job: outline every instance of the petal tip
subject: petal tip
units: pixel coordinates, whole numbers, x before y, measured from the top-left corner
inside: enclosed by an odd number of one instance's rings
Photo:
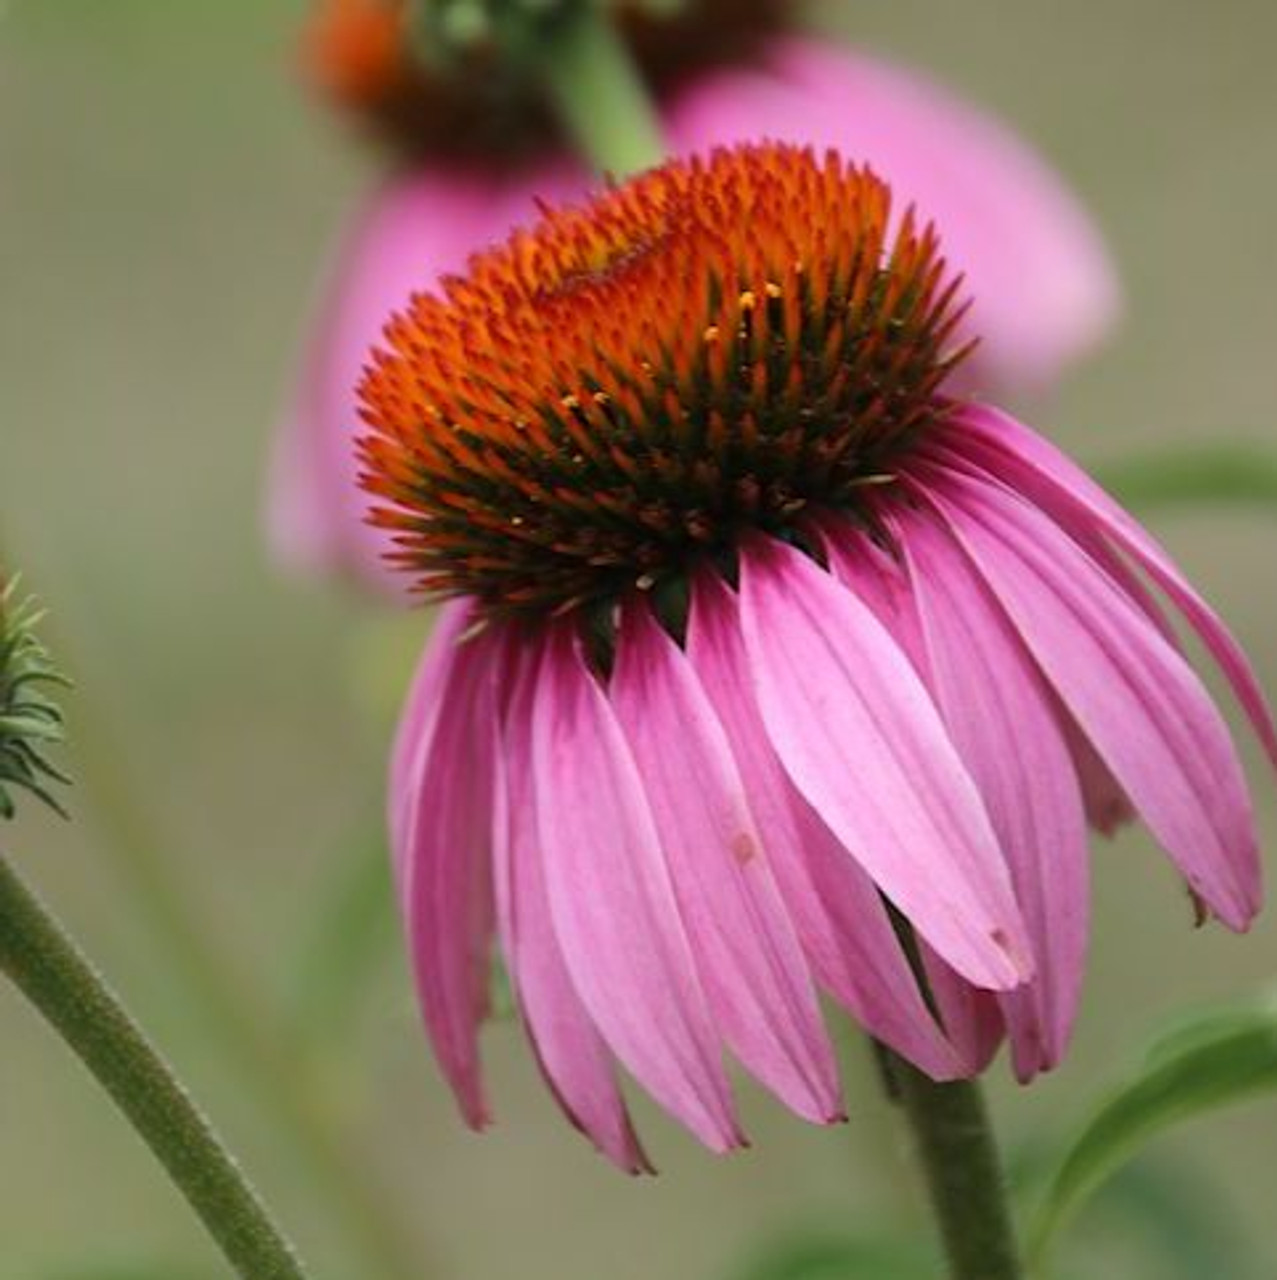
[[[994,964],[992,976],[997,980],[991,989],[998,990],[1013,990],[1031,982],[1036,974],[1036,965],[1030,948],[1024,938],[1022,931],[1013,931],[995,926],[988,933],[988,941],[992,943],[1000,963]]]
[[[485,1099],[479,1098],[459,1099],[459,1104],[463,1120],[466,1126],[475,1133],[483,1133],[493,1126],[495,1118]]]

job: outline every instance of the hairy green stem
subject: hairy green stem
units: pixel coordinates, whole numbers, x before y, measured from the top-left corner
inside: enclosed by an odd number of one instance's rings
[[[233,968],[179,884],[152,828],[148,814],[138,801],[115,756],[98,737],[89,716],[81,716],[77,736],[85,784],[109,833],[118,860],[134,885],[150,922],[162,931],[165,954],[176,963],[222,1051],[237,1062],[241,1074],[256,1093],[263,1111],[283,1130],[312,1180],[322,1192],[345,1233],[381,1280],[419,1280],[429,1272],[409,1229],[401,1223],[377,1176],[331,1116],[319,1092],[319,1078],[311,1063],[285,1044],[283,1015],[270,1009]]]
[[[75,702],[77,777],[99,822],[104,845],[142,918],[158,935],[166,964],[175,971],[220,1053],[233,1063],[265,1115],[276,1125],[346,1236],[378,1280],[421,1280],[430,1274],[413,1233],[397,1212],[364,1155],[345,1135],[320,1096],[320,1080],[312,1064],[287,1044],[282,1015],[267,1007],[208,928],[199,909],[186,892],[147,808],[128,774],[125,756],[98,708],[79,695]],[[91,683],[64,635],[54,634],[52,618],[40,625],[46,645],[83,684]]]
[[[55,920],[0,855],[0,967],[48,1021],[118,1105],[195,1210],[238,1275],[250,1280],[305,1280],[302,1265],[233,1160],[170,1069]]]
[[[225,955],[173,872],[173,861],[164,855],[149,815],[124,772],[120,754],[110,747],[99,718],[83,713],[77,717],[77,753],[84,766],[78,772],[108,837],[108,844],[150,924],[159,931],[166,959],[173,963],[217,1043],[255,1093],[262,1110],[279,1127],[346,1234],[380,1280],[420,1280],[429,1273],[410,1230],[401,1223],[377,1176],[331,1115],[320,1095],[319,1078],[311,1062],[288,1045],[283,1014],[268,1008]]]
[[[907,1115],[926,1178],[952,1280],[1022,1280],[1023,1273],[1007,1201],[1005,1179],[979,1083],[973,1080],[937,1083],[888,1050],[880,1049],[889,1093]]]
[[[560,117],[579,151],[599,171],[620,178],[661,163],[665,155],[660,125],[641,75],[614,25],[609,6],[585,1],[571,5],[546,35],[540,52],[540,71]]]

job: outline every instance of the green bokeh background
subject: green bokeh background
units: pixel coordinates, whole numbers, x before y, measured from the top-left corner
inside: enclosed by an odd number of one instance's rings
[[[95,717],[70,755],[77,769],[90,752],[149,798],[157,837],[258,999],[284,1005],[337,868],[375,840],[387,703],[422,620],[390,626],[353,601],[279,579],[265,561],[260,533],[263,459],[321,262],[378,165],[298,89],[291,52],[299,4],[157,0],[11,0],[0,6],[0,527],[4,551],[53,609],[81,690],[72,716]],[[1277,447],[1277,309],[1271,228],[1276,225],[1277,9],[1262,0],[1116,0],[1104,5],[869,0],[823,7],[826,27],[933,72],[1012,120],[1074,180],[1111,238],[1129,297],[1121,336],[1035,416],[1077,455],[1096,462],[1164,444],[1232,438]],[[499,1025],[486,1040],[499,1123],[485,1139],[461,1129],[417,1029],[407,977],[393,945],[327,1052],[324,1097],[379,1168],[431,1261],[423,1277],[723,1277],[754,1240],[814,1218],[877,1230],[909,1217],[914,1177],[859,1050],[849,1050],[850,1125],[830,1132],[807,1128],[749,1089],[743,1095],[754,1151],[724,1162],[703,1153],[641,1102],[638,1110],[663,1176],[636,1183],[612,1173],[557,1117],[515,1028]],[[0,1279],[70,1277],[86,1261],[156,1259],[174,1280],[184,1259],[213,1277],[221,1266],[139,1145],[77,1067],[9,991],[0,989]],[[308,1178],[216,1047],[104,840],[102,799],[82,784],[73,826],[29,814],[2,838],[171,1053],[327,1280],[362,1276]],[[1277,967],[1277,928],[1271,914],[1243,941],[1214,928],[1194,934],[1180,888],[1138,832],[1096,849],[1097,909],[1089,990],[1072,1060],[1056,1076],[1024,1092],[997,1073],[990,1092],[1009,1139],[1062,1124],[1170,1010],[1266,985]],[[1219,507],[1147,516],[1252,651],[1268,689],[1277,690],[1276,511]],[[1219,1213],[1277,1260],[1277,1104],[1215,1118],[1160,1144],[1159,1156],[1214,1184]],[[1269,845],[1277,829],[1271,783],[1248,748]]]

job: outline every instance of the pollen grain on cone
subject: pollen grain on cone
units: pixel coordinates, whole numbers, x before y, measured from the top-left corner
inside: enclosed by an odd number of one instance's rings
[[[430,590],[473,596],[490,612],[558,611],[686,574],[698,558],[730,556],[743,532],[786,533],[808,508],[853,506],[860,487],[890,479],[892,457],[945,409],[938,388],[963,352],[950,346],[962,309],[932,229],[892,215],[889,189],[866,168],[782,144],[718,150],[708,159],[670,163],[579,208],[548,212],[540,225],[473,259],[468,277],[447,281],[442,295],[419,295],[390,323],[361,385],[367,489],[384,501],[374,519],[397,533],[397,561]]]

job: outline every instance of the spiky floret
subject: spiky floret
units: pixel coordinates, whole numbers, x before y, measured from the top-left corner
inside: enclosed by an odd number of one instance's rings
[[[47,748],[62,741],[64,735],[61,711],[45,692],[50,685],[67,685],[67,681],[55,669],[35,630],[43,615],[30,599],[19,596],[17,578],[6,582],[0,576],[0,818],[13,818],[16,807],[11,787],[26,789],[60,813],[64,811],[50,789],[50,783],[69,781],[46,757]]]
[[[729,559],[739,534],[755,528],[787,536],[810,507],[855,508],[862,487],[890,480],[893,459],[946,408],[940,384],[963,352],[949,347],[963,311],[931,227],[918,228],[911,210],[893,220],[888,187],[867,169],[792,146],[768,144],[716,151],[710,158],[669,163],[576,208],[547,212],[541,224],[472,259],[468,276],[446,280],[442,295],[418,295],[388,325],[359,390],[369,434],[361,441],[367,490],[384,500],[373,519],[396,534],[395,560],[431,590],[476,597],[490,613],[562,611],[682,577],[697,558]]]

